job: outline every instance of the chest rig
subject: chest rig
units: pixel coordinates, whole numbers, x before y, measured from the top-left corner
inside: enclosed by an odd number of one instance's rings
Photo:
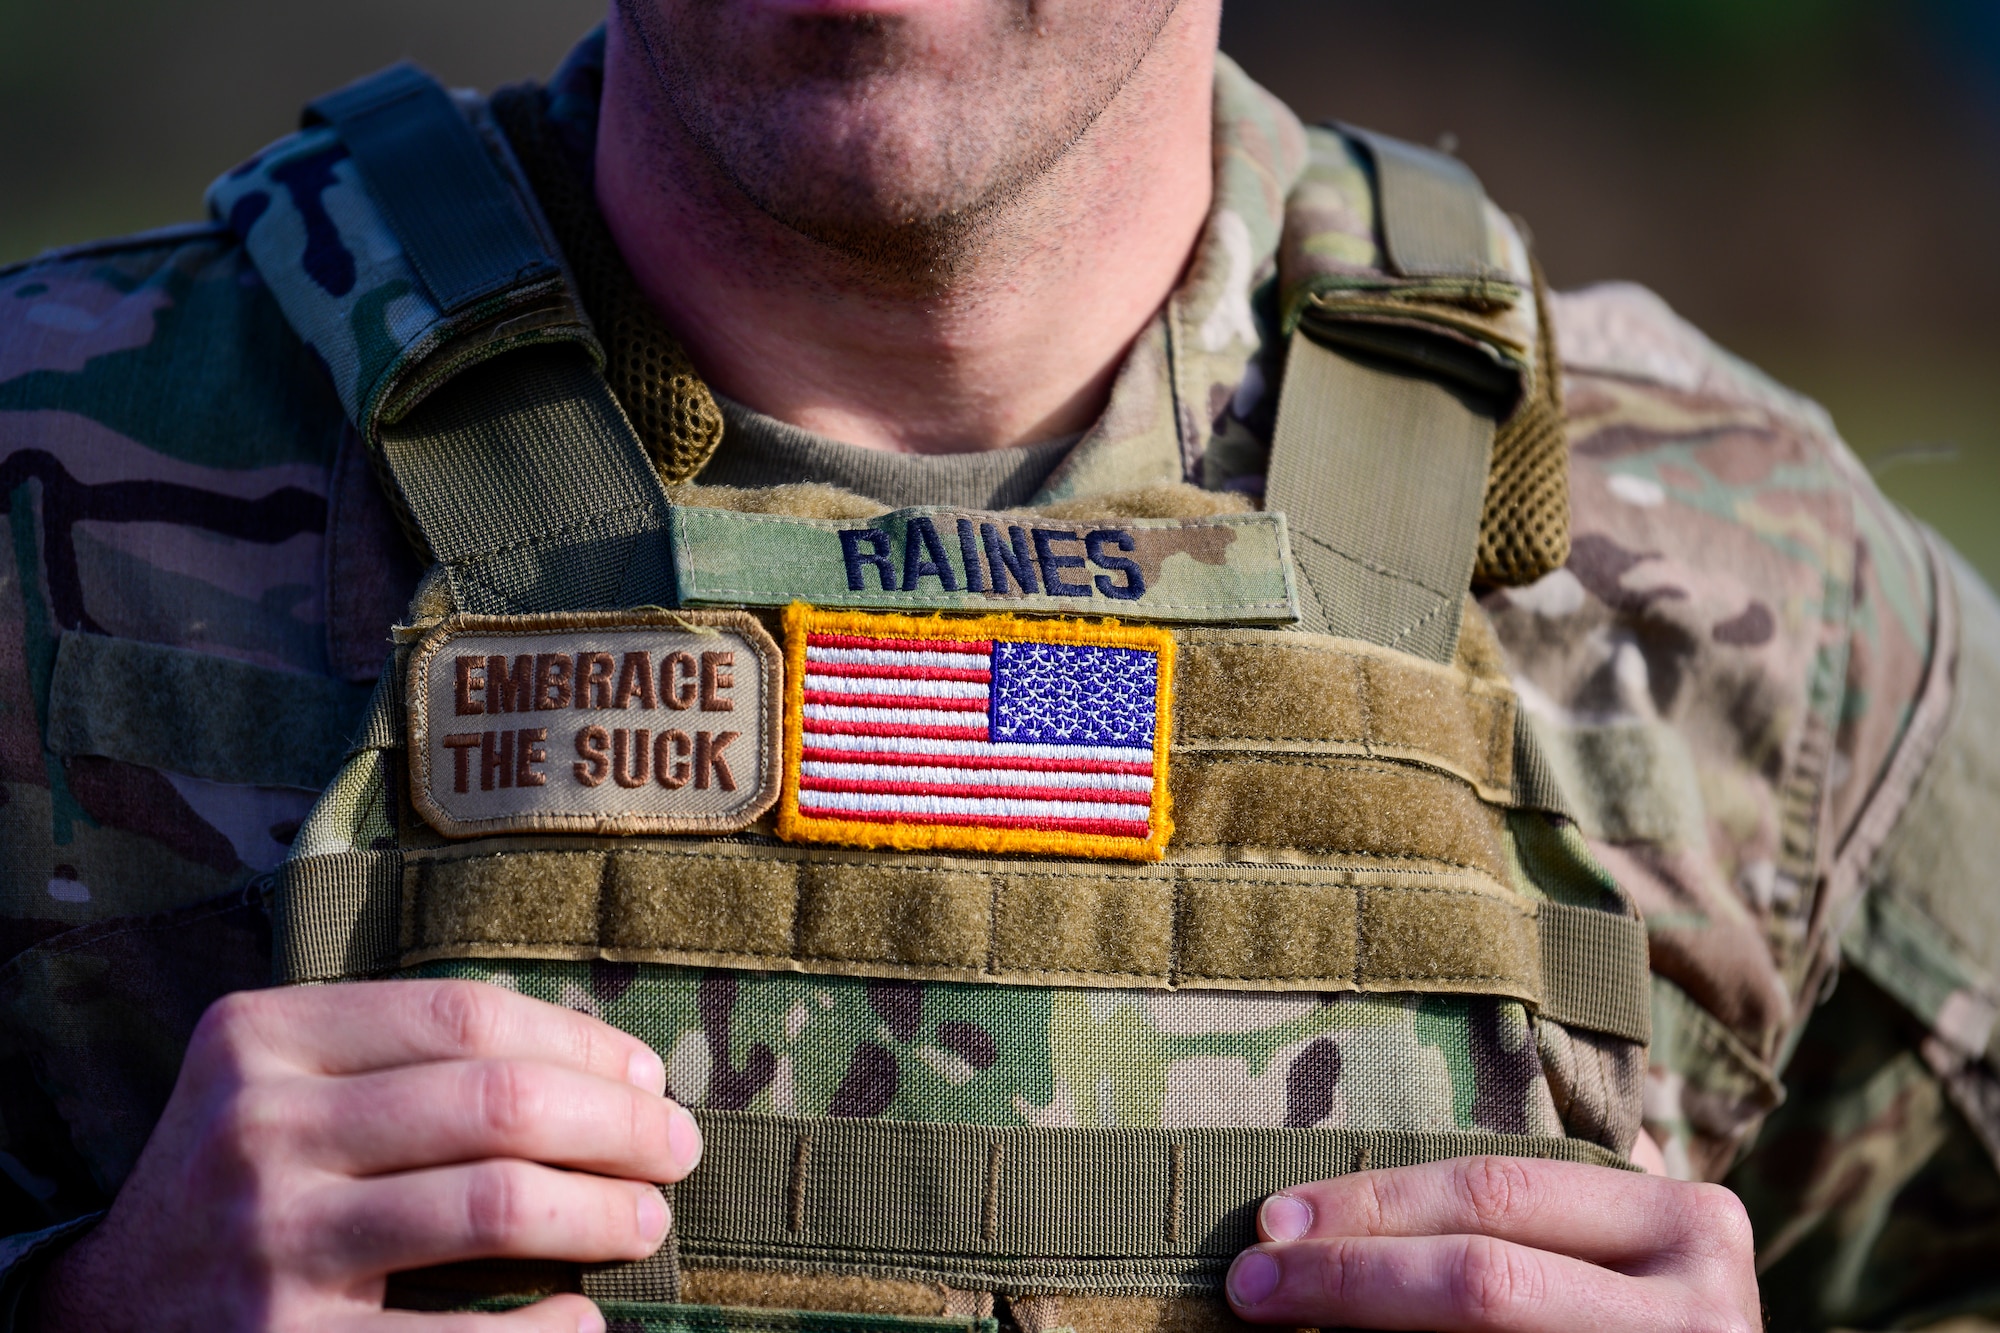
[[[1576,835],[1466,588],[1494,567],[1495,439],[1551,404],[1553,368],[1485,336],[1493,312],[1536,299],[1495,264],[1478,182],[1449,158],[1343,130],[1371,164],[1387,273],[1309,291],[1297,300],[1262,513],[1160,495],[1069,501],[1061,520],[938,509],[835,518],[777,494],[667,490],[605,380],[534,206],[496,141],[424,75],[399,67],[317,103],[450,330],[356,421],[434,556],[348,763],[300,834],[275,889],[279,981],[308,984],[409,973],[476,976],[596,1012],[654,1043],[706,1136],[704,1164],[673,1191],[674,1232],[653,1260],[574,1273],[522,1265],[422,1275],[402,1287],[413,1303],[462,1304],[578,1285],[633,1328],[1231,1328],[1218,1287],[1265,1194],[1307,1180],[1482,1152],[1622,1165],[1635,1135],[1648,1012],[1644,927]],[[919,783],[868,748],[885,734],[928,766]]]

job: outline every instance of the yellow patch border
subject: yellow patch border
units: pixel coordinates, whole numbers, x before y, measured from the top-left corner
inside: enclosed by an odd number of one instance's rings
[[[1167,629],[1126,625],[1114,620],[1036,620],[1005,614],[959,618],[859,611],[828,611],[795,602],[785,610],[785,688],[783,783],[775,829],[783,840],[905,850],[945,849],[991,853],[1028,853],[1098,859],[1161,860],[1173,831],[1168,779],[1175,639]],[[977,828],[953,825],[900,825],[805,816],[799,811],[799,781],[802,770],[804,689],[807,639],[814,632],[920,639],[996,639],[1140,649],[1156,653],[1157,671],[1153,798],[1146,839],[1046,830]]]

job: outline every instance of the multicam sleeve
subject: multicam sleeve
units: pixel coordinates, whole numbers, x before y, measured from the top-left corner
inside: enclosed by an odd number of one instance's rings
[[[1993,1260],[2000,1248],[2000,1078],[1994,1016],[2000,1012],[2000,646],[2000,602],[1958,556],[1929,536],[1937,593],[1932,681],[1944,688],[1911,704],[1905,749],[1888,763],[1882,784],[1894,804],[1865,811],[1855,823],[1854,894],[1837,940],[1846,967],[1806,1027],[1785,1074],[1790,1100],[1766,1125],[1754,1149],[1730,1179],[1759,1224],[1765,1290],[1777,1326],[1877,1328],[1926,1325],[1950,1315],[1954,1330],[2000,1327],[2000,1286],[1992,1280]]]
[[[1821,410],[1722,351],[1641,288],[1611,286],[1559,298],[1553,311],[1566,373],[1572,460],[1573,546],[1568,566],[1537,585],[1485,598],[1546,748],[1580,780],[1579,824],[1646,913],[1654,969],[1655,1019],[1645,1118],[1678,1175],[1727,1180],[1751,1209],[1774,1328],[1920,1327],[1949,1317],[2000,1318],[1992,1255],[2000,1250],[2000,1095],[1993,1037],[2000,971],[2000,603],[1943,544],[1885,498]]]

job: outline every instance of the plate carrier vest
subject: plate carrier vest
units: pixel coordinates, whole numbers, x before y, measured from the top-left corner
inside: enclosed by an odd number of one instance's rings
[[[275,879],[278,980],[293,984],[372,978],[464,960],[597,959],[654,968],[951,982],[1069,998],[1126,990],[1494,997],[1520,1005],[1564,1132],[1087,1124],[960,1124],[693,1106],[707,1143],[703,1164],[671,1194],[674,1229],[652,1260],[554,1273],[527,1263],[431,1271],[391,1288],[414,1304],[502,1304],[568,1285],[603,1300],[615,1327],[658,1329],[998,1329],[1003,1314],[1021,1327],[1231,1327],[1219,1283],[1272,1190],[1353,1171],[1491,1152],[1629,1167],[1649,1023],[1646,935],[1630,903],[1584,849],[1469,595],[1497,430],[1523,403],[1533,371],[1498,354],[1469,313],[1532,298],[1490,263],[1487,205],[1476,179],[1451,158],[1343,127],[1372,165],[1387,279],[1300,302],[1292,328],[1264,503],[1285,580],[1285,612],[1199,623],[1135,606],[1122,619],[1171,666],[1173,701],[1158,742],[1171,799],[1155,800],[1149,848],[1105,856],[1088,844],[788,841],[767,821],[724,834],[573,823],[495,833],[437,808],[446,772],[421,781],[423,718],[439,635],[501,635],[546,624],[652,625],[691,635],[780,633],[783,598],[684,610],[705,532],[729,530],[694,487],[672,499],[600,372],[602,354],[566,287],[562,258],[492,123],[412,67],[398,66],[313,104],[307,120],[337,132],[428,296],[458,330],[355,423],[435,557],[348,761]],[[852,1313],[854,1282],[927,1283],[945,1293],[941,1316]],[[737,777],[761,743],[759,775],[796,774],[798,712],[736,743]],[[355,822],[357,792],[378,792],[393,834],[327,851],[326,825]],[[735,688],[797,692],[803,648],[782,664],[736,662]],[[1021,634],[1090,637],[1102,623],[1027,610]],[[728,1273],[762,1279],[794,1309],[746,1308]],[[835,590],[818,602],[842,614],[881,603]],[[1457,304],[1409,305],[1416,289],[1459,292]],[[460,791],[484,756],[458,749]],[[905,629],[937,639],[960,613]],[[659,758],[685,783],[691,749]],[[817,609],[788,611],[793,639]]]

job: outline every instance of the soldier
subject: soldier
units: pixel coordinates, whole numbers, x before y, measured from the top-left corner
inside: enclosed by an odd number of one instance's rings
[[[63,251],[0,273],[0,823],[8,897],[0,954],[0,1321],[8,1328],[1068,1329],[1757,1327],[1825,1328],[1999,1318],[1993,760],[2000,615],[1977,576],[1875,490],[1819,411],[1716,348],[1637,288],[1546,295],[1520,234],[1455,161],[1348,128],[1309,130],[1215,51],[1218,0],[952,5],[913,0],[623,1],[545,86],[456,98],[404,67],[314,103],[304,128],[214,184],[209,223]]]

